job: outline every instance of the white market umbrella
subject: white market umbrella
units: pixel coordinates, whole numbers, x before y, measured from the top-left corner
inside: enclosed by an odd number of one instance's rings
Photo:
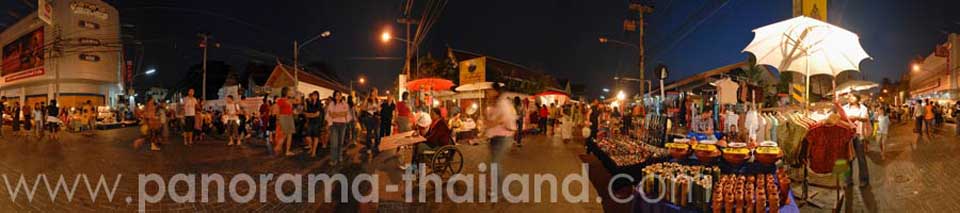
[[[841,72],[850,70],[859,71],[859,63],[869,57],[860,44],[858,35],[837,26],[804,16],[793,18],[758,28],[754,30],[755,36],[753,40],[743,51],[754,53],[758,64],[765,64],[774,66],[782,72],[787,71],[799,72],[807,76],[807,98],[809,102],[809,82],[812,75],[824,74],[835,76]]]
[[[492,89],[493,87],[494,82],[478,82],[476,83],[465,84],[455,88],[455,91],[461,92],[476,91],[480,91],[480,95],[479,100],[483,100],[483,98],[485,98],[484,90],[488,89]],[[481,104],[482,104],[482,101],[477,101]],[[502,82],[500,85],[503,86]],[[471,114],[473,113],[469,113],[467,114]]]
[[[461,92],[468,91],[474,91],[479,90],[492,89],[493,82],[477,82],[479,83],[474,83],[462,85],[455,88],[455,91]]]
[[[834,91],[830,92],[830,94],[842,94],[854,92],[867,90],[879,87],[879,84],[873,82],[858,80],[852,80],[839,85],[837,87]]]

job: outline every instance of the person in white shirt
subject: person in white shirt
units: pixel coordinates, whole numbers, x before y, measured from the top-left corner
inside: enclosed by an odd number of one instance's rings
[[[882,108],[879,108],[879,115],[877,119],[878,123],[877,132],[877,141],[880,146],[880,154],[882,159],[886,159],[884,153],[885,153],[884,144],[886,141],[889,128],[890,122],[888,111]]]
[[[182,103],[185,122],[185,126],[183,127],[184,133],[183,132],[184,141],[185,145],[189,146],[193,144],[193,139],[194,133],[198,127],[196,124],[197,100],[194,96],[194,89],[189,89],[186,97],[182,98]]]
[[[490,151],[490,162],[491,170],[494,165],[498,165],[508,149],[514,142],[514,136],[517,130],[517,115],[516,110],[509,99],[509,95],[503,93],[499,84],[494,84],[494,88],[500,95],[497,99],[496,105],[488,110],[486,117],[487,121],[485,123],[488,128],[484,131],[484,135],[490,139],[489,149]],[[501,177],[495,177],[503,181],[502,175],[507,173],[502,166],[497,166]],[[492,201],[497,199],[497,189],[491,189],[490,195]]]
[[[223,122],[226,127],[226,134],[228,138],[228,146],[241,145],[241,138],[238,133],[239,123],[239,113],[241,113],[241,110],[238,104],[234,101],[234,97],[231,95],[227,95],[224,108]]]
[[[867,167],[865,152],[865,144],[863,143],[863,139],[865,126],[864,122],[868,121],[868,116],[867,109],[864,105],[860,103],[860,99],[858,96],[850,94],[848,98],[848,103],[842,107],[847,117],[847,120],[853,123],[856,129],[856,135],[853,140],[854,149],[855,153],[855,157],[858,162],[860,182],[860,186],[863,187],[869,185],[869,175]],[[848,177],[847,183],[852,185],[852,175]],[[850,170],[853,171],[852,167],[853,163],[850,163]]]

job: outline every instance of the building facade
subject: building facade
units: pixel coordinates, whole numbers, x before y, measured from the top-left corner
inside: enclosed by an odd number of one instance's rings
[[[917,61],[911,63],[908,73],[902,81],[908,82],[909,86],[909,99],[932,99],[940,101],[955,101],[960,99],[958,92],[960,89],[960,68],[960,49],[957,48],[960,43],[960,36],[955,33],[951,33],[948,37],[947,42],[936,46],[933,53]]]
[[[76,106],[88,100],[99,106],[112,105],[117,102],[117,95],[122,94],[121,76],[122,46],[120,35],[119,13],[114,7],[100,0],[55,0],[40,2],[40,12],[34,12],[26,16],[0,33],[0,45],[4,45],[0,56],[3,62],[0,72],[0,95],[29,104],[57,99],[61,107]]]

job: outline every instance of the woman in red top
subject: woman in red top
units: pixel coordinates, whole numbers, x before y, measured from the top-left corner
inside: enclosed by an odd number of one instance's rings
[[[398,131],[400,133],[406,132],[411,130],[411,109],[407,106],[407,102],[409,94],[408,92],[404,92],[401,96],[401,100],[396,103],[397,119],[396,119]]]
[[[291,101],[288,99],[289,95],[289,88],[285,87],[281,89],[281,96],[276,101],[278,108],[279,112],[277,118],[277,122],[283,135],[283,140],[279,141],[283,144],[286,156],[292,156],[295,154],[290,151],[290,147],[292,142],[292,135],[295,131],[295,126],[293,118],[293,110]]]
[[[548,130],[548,126],[547,121],[549,117],[549,111],[548,107],[544,104],[539,109],[539,125],[541,129],[541,133],[546,134],[547,134]]]

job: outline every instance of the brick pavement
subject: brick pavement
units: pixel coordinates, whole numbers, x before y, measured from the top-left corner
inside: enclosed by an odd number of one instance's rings
[[[291,173],[296,174],[319,173],[342,173],[351,178],[361,172],[384,168],[377,171],[378,175],[385,176],[399,171],[390,168],[396,164],[383,161],[390,158],[390,152],[369,163],[358,161],[355,148],[350,151],[354,157],[351,164],[334,168],[326,167],[326,158],[312,159],[302,154],[292,157],[279,157],[269,155],[264,147],[255,142],[249,142],[243,147],[227,147],[223,141],[209,141],[189,147],[184,146],[176,137],[159,152],[147,151],[146,146],[134,151],[131,145],[137,134],[135,128],[129,128],[101,131],[93,138],[65,132],[61,140],[57,142],[27,138],[10,137],[8,127],[0,139],[0,174],[8,176],[12,185],[22,173],[31,186],[39,173],[54,177],[62,174],[67,176],[67,184],[72,186],[73,175],[87,174],[95,188],[98,175],[105,175],[108,185],[113,185],[117,174],[122,174],[112,201],[106,201],[103,191],[94,203],[81,182],[71,202],[61,192],[55,201],[50,199],[44,186],[39,186],[33,200],[28,202],[23,194],[18,195],[16,201],[11,201],[7,186],[0,185],[0,209],[15,211],[68,211],[77,212],[132,211],[137,209],[138,187],[136,174],[156,173],[167,179],[177,173],[218,173],[228,178],[241,173],[252,174],[256,180],[258,175],[265,173]],[[228,191],[227,203],[177,203],[170,200],[169,194],[159,203],[146,205],[146,211],[198,212],[221,211],[282,212],[370,212],[380,210],[387,212],[468,212],[513,211],[592,212],[603,211],[595,199],[598,193],[592,186],[588,186],[590,203],[566,203],[561,199],[559,203],[551,204],[455,204],[451,202],[403,203],[395,194],[381,193],[381,204],[359,204],[351,198],[348,203],[305,203],[283,204],[277,201],[273,191],[275,179],[267,182],[268,202],[260,203],[258,194],[250,203],[231,203]],[[582,152],[581,145],[551,140],[541,136],[527,139],[524,147],[512,149],[504,160],[506,170],[555,174],[561,178],[567,174],[579,172],[579,161],[576,155]],[[478,174],[476,164],[488,159],[487,145],[482,144],[477,146],[459,145],[465,155],[464,174]],[[151,184],[146,187],[147,193],[155,193],[158,187]],[[176,191],[181,194],[186,191],[186,185],[179,184]],[[288,193],[292,191],[292,184],[283,185],[283,192]],[[242,194],[251,189],[241,185],[238,189]],[[457,186],[455,192],[464,193],[463,186]],[[512,192],[519,191],[518,187],[511,187]],[[127,197],[132,198],[132,203],[125,202]],[[381,190],[386,182],[381,178]],[[339,199],[335,192],[333,197],[335,201]],[[197,180],[197,194],[200,187]]]
[[[903,123],[895,124],[891,127],[889,139],[886,145],[886,159],[881,159],[879,146],[876,142],[869,145],[868,160],[868,167],[870,174],[870,186],[862,188],[856,187],[848,187],[846,193],[850,195],[845,204],[845,212],[955,212],[960,211],[960,205],[957,201],[956,192],[960,190],[960,164],[956,163],[960,158],[956,153],[960,152],[960,137],[955,135],[953,124],[944,125],[938,133],[931,139],[925,137],[914,146],[918,136],[912,132],[914,126],[912,121]],[[807,212],[829,212],[829,210],[820,209],[810,206],[803,206],[800,211]]]

